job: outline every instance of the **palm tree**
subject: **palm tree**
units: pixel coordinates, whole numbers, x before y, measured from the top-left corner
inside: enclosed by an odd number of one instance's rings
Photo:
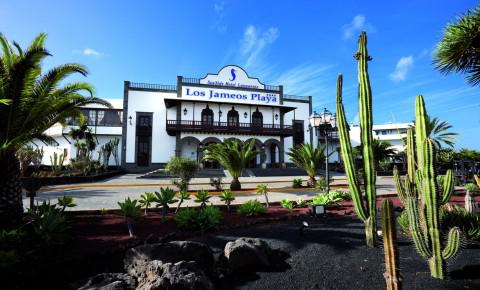
[[[381,162],[387,160],[387,159],[395,157],[395,156],[397,152],[392,146],[392,144],[388,141],[386,141],[378,139],[373,139],[372,148],[375,161],[375,165],[377,169],[378,169]],[[362,156],[362,146],[360,145],[355,147],[355,150],[358,155],[358,156]]]
[[[222,165],[226,169],[227,169],[232,177],[230,188],[232,190],[241,190],[241,184],[239,179],[248,163],[260,153],[260,151],[255,150],[254,144],[256,143],[254,139],[248,143],[244,143],[234,139],[232,140],[226,140],[222,143],[208,145],[205,149],[204,153],[203,160],[208,160],[215,161]]]
[[[318,144],[315,149],[312,144],[302,144],[290,149],[288,153],[289,159],[297,166],[305,171],[309,177],[309,184],[314,185],[316,181],[315,176],[317,172],[325,162],[325,147]]]
[[[446,121],[440,121],[437,117],[431,118],[427,115],[426,129],[427,135],[434,143],[437,149],[442,148],[442,143],[452,147],[456,141],[455,137],[459,133],[451,132],[447,132],[453,127]]]
[[[477,6],[475,9],[467,11],[463,16],[459,18],[457,22],[449,24],[445,29],[443,37],[437,46],[434,56],[434,63],[437,69],[446,74],[453,72],[463,72],[467,74],[467,81],[474,86],[480,84],[480,6]]]
[[[42,75],[42,61],[50,54],[44,46],[46,35],[42,33],[37,36],[27,49],[23,50],[17,42],[11,43],[0,33],[0,46],[2,50],[0,56],[0,98],[7,101],[7,105],[0,105],[0,176],[2,176],[0,183],[0,220],[3,225],[10,227],[20,220],[23,211],[19,164],[15,152],[34,138],[50,144],[55,143],[51,137],[45,136],[43,132],[58,122],[63,121],[67,117],[80,115],[79,106],[94,103],[112,107],[109,103],[100,99],[93,97],[93,88],[90,84],[82,82],[64,83],[65,78],[76,73],[87,76],[87,69],[79,64],[65,64],[53,68]],[[81,92],[87,93],[88,97],[83,96]]]

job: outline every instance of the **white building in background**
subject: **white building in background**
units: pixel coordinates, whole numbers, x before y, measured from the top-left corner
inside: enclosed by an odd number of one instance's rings
[[[373,125],[373,138],[381,140],[391,142],[392,146],[397,152],[401,152],[404,150],[403,139],[407,134],[407,129],[414,124],[410,123],[386,123],[388,124]],[[350,135],[352,146],[356,146],[360,145],[360,125],[350,125]]]
[[[81,108],[83,114],[89,127],[95,135],[98,142],[96,150],[91,154],[94,160],[98,160],[98,151],[101,146],[116,138],[120,140],[118,148],[118,157],[121,153],[122,125],[123,103],[121,99],[105,99],[112,104],[113,108],[107,108],[103,106],[94,104],[90,104]],[[69,117],[66,126],[61,126],[60,122],[48,129],[45,133],[55,139],[57,145],[46,145],[37,140],[31,142],[31,145],[38,148],[43,148],[44,154],[42,164],[47,165],[51,165],[50,157],[55,153],[62,154],[66,151],[67,155],[65,159],[64,165],[69,164],[71,158],[75,158],[77,150],[72,139],[69,135],[71,128],[78,127],[78,122]],[[115,166],[115,161],[112,155],[109,161],[109,165]]]
[[[249,167],[277,167],[284,166],[288,159],[286,154],[291,147],[297,144],[312,142],[313,135],[309,128],[309,117],[312,111],[312,100],[310,96],[303,97],[284,95],[282,86],[272,86],[263,84],[256,78],[249,77],[243,69],[237,66],[230,65],[224,67],[216,74],[208,74],[202,79],[177,77],[177,85],[165,85],[138,83],[125,81],[124,88],[122,152],[122,166],[129,171],[145,171],[163,167],[172,156],[182,156],[200,161],[203,149],[209,144],[221,142],[225,139],[237,139],[241,141],[255,140],[256,149],[262,152],[250,163]],[[208,162],[202,162],[205,168],[219,166]]]

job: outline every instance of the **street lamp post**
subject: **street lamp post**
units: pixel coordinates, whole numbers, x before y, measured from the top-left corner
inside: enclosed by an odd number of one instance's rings
[[[336,115],[332,113],[324,107],[322,114],[319,114],[315,112],[310,116],[310,125],[318,130],[321,124],[323,129],[324,140],[326,148],[325,153],[326,153],[325,160],[325,176],[327,188],[326,187],[327,194],[330,190],[329,181],[329,170],[328,166],[329,160],[328,141],[328,137],[330,128],[334,128],[336,125]]]

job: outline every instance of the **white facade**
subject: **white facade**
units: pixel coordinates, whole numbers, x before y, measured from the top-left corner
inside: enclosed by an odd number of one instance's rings
[[[381,140],[390,142],[393,148],[398,152],[402,152],[404,149],[403,140],[406,136],[407,130],[413,123],[389,123],[387,124],[373,125],[373,138]],[[357,125],[350,125],[350,135],[352,146],[357,146],[361,144],[360,137],[360,127]]]
[[[92,154],[92,158],[97,161],[98,157],[98,151],[101,146],[116,138],[120,140],[120,143],[118,147],[118,156],[121,157],[121,148],[122,130],[121,117],[123,105],[122,100],[118,99],[105,99],[112,104],[112,109],[103,106],[92,104],[82,107],[82,111],[87,118],[90,117],[90,112],[95,112],[95,118],[89,119],[89,127],[97,138],[97,145],[96,150]],[[60,154],[67,153],[65,160],[64,165],[68,165],[71,158],[75,158],[77,150],[72,139],[69,135],[70,129],[77,127],[71,123],[71,125],[63,126],[61,124],[57,123],[46,131],[45,134],[51,137],[53,137],[57,144],[55,145],[47,145],[38,140],[35,140],[28,145],[30,145],[36,148],[43,148],[44,152],[42,163],[44,165],[50,166],[54,153]],[[118,114],[119,119],[114,122],[105,122],[106,116],[111,113]],[[109,165],[114,166],[115,161],[112,155],[109,160]],[[93,113],[91,115],[93,117]]]
[[[143,171],[163,167],[171,157],[177,155],[200,161],[203,148],[210,143],[216,143],[233,138],[243,141],[255,139],[256,149],[262,152],[250,166],[254,167],[283,166],[288,162],[287,152],[295,144],[310,142],[311,138],[307,122],[311,112],[311,97],[296,97],[284,95],[282,86],[270,86],[262,84],[258,79],[249,77],[242,68],[235,66],[226,66],[220,70],[218,74],[208,74],[204,79],[177,78],[177,86],[170,86],[125,82],[123,138],[124,142],[122,164],[125,169],[132,171]]]

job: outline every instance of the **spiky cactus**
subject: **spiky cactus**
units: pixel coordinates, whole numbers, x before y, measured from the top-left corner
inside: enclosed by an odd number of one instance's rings
[[[393,205],[391,201],[387,199],[385,199],[382,204],[382,229],[384,250],[386,271],[384,274],[385,280],[386,280],[387,290],[395,290],[400,289],[400,285],[398,261],[398,254],[396,236],[396,230],[394,217],[393,212]]]
[[[56,152],[53,153],[53,159],[51,155],[50,157],[51,165],[52,172],[56,175],[58,175],[61,171],[62,170],[64,161],[67,155],[67,150],[65,149],[64,148],[63,153],[59,154]]]
[[[368,62],[372,58],[368,55],[367,48],[367,35],[363,31],[358,40],[359,47],[355,57],[358,61],[359,103],[359,108],[363,169],[363,178],[365,185],[365,202],[360,189],[359,178],[356,173],[349,133],[349,129],[342,101],[342,84],[343,80],[342,75],[338,75],[337,86],[336,110],[342,157],[348,181],[351,191],[356,214],[365,223],[365,229],[367,246],[371,247],[375,247],[377,243],[376,210],[376,190],[375,186],[376,178],[375,165],[372,147],[373,140],[372,131],[372,97],[368,73]]]
[[[415,149],[408,145],[413,143],[413,129],[409,129],[407,136],[407,149],[408,160],[414,160],[413,154],[417,155],[415,170],[410,168],[402,186],[397,169],[394,173],[399,197],[404,202],[407,212],[410,231],[418,252],[427,259],[432,277],[441,279],[445,278],[445,261],[458,253],[460,242],[460,230],[456,227],[449,230],[448,237],[446,242],[441,241],[440,224],[440,206],[448,201],[453,191],[453,176],[451,170],[444,176],[442,186],[438,186],[435,162],[435,147],[433,141],[426,136],[426,121],[428,116],[426,110],[424,101],[422,96],[417,96],[415,112],[416,116],[415,127]],[[415,178],[411,178],[411,174],[415,174]]]

